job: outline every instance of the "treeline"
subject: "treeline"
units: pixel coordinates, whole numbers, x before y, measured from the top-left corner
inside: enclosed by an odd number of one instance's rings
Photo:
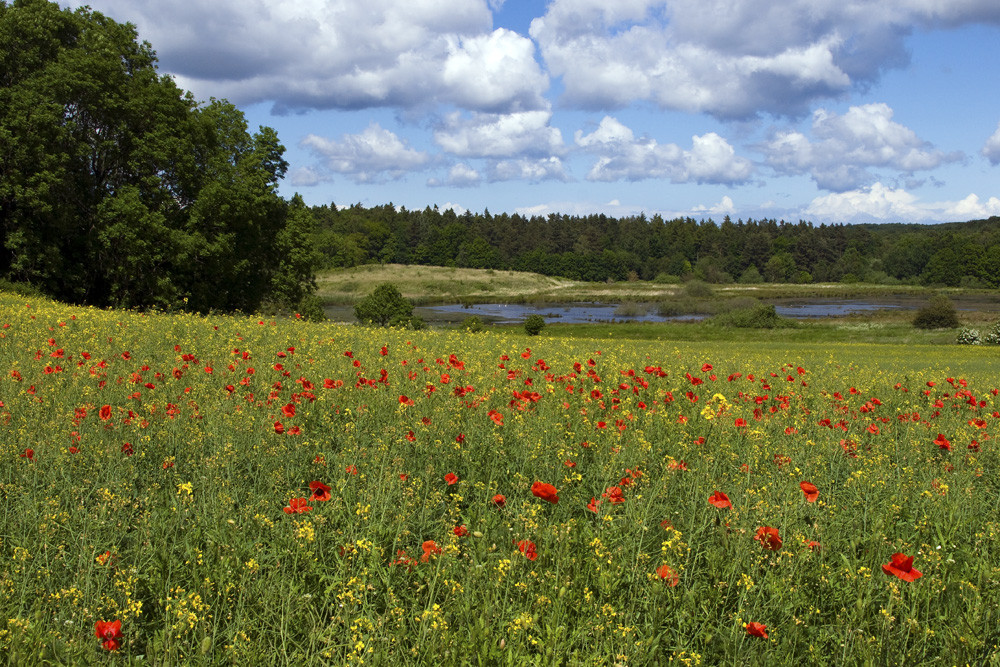
[[[576,216],[552,214],[547,217],[446,211],[428,208],[416,212],[388,205],[366,208],[360,205],[340,208],[333,205],[311,208],[316,223],[315,244],[329,269],[369,263],[397,263],[520,270],[590,281],[639,279],[669,281],[692,277],[714,283],[739,282],[874,282],[1000,288],[1000,218],[972,222],[935,225],[896,224],[830,225],[768,219],[697,221],[691,218]]]
[[[85,7],[72,12],[45,0],[0,1],[0,278],[21,283],[65,301],[102,306],[180,308],[197,311],[252,311],[264,307],[300,309],[315,291],[316,254],[311,250],[312,216],[300,197],[286,202],[276,191],[287,167],[276,132],[266,126],[250,134],[243,114],[231,104],[216,99],[202,105],[157,71],[155,51],[139,39],[132,24],[121,24]]]

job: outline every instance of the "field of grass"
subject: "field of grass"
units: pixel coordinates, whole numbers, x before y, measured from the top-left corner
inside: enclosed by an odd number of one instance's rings
[[[750,330],[738,341],[661,341],[525,336],[509,329],[474,335],[453,331],[408,331],[279,320],[103,311],[0,294],[0,648],[12,664],[473,664],[612,665],[995,664],[1000,661],[1000,458],[1000,357],[995,347],[818,342]]]

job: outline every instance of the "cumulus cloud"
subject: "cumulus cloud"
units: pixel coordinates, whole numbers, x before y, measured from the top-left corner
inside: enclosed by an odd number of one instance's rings
[[[400,178],[408,172],[424,167],[431,159],[427,153],[413,149],[396,135],[373,122],[360,134],[345,134],[337,141],[312,134],[307,135],[299,144],[321,159],[324,169],[346,175],[358,183],[378,182]]]
[[[883,103],[851,107],[845,114],[840,115],[820,109],[813,113],[812,132],[815,141],[794,130],[780,131],[763,146],[767,163],[780,173],[794,175],[809,173],[820,188],[838,192],[856,189],[877,180],[869,168],[886,168],[905,173],[933,169],[944,163],[962,159],[960,152],[946,153],[936,149],[927,142],[922,140],[910,129],[892,120],[893,110]]]
[[[1000,123],[998,123],[997,129],[986,142],[981,151],[981,154],[989,160],[991,164],[995,166],[1000,163]]]
[[[879,182],[867,188],[825,195],[814,199],[804,212],[808,216],[818,221],[855,222],[921,222],[966,221],[1000,214],[1000,199],[992,196],[984,202],[974,193],[959,201],[931,202],[921,202],[918,197],[902,189],[892,189]]]
[[[489,178],[490,182],[516,180],[524,180],[534,182],[539,182],[548,180],[569,181],[562,162],[559,157],[552,156],[547,158],[537,159],[522,158],[518,159],[497,161],[490,165],[489,172]]]
[[[551,112],[542,110],[501,114],[488,114],[476,113],[467,118],[458,112],[448,115],[434,133],[435,142],[444,150],[460,157],[480,157],[505,158],[517,156],[548,157],[562,153],[564,148],[560,130],[550,126]]]
[[[427,185],[431,187],[449,186],[456,187],[473,187],[481,184],[483,179],[481,174],[474,168],[464,163],[460,163],[452,166],[449,170],[447,178],[443,181],[436,178],[428,179]]]
[[[470,109],[493,111],[540,108],[549,79],[534,58],[535,48],[530,39],[508,30],[492,28],[492,12],[486,0],[366,0],[217,0],[211,3],[168,0],[154,3],[129,0],[96,0],[90,5],[118,20],[136,23],[140,35],[156,47],[163,70],[176,76],[178,84],[201,97],[225,97],[240,105],[273,100],[277,111],[382,106],[410,106],[443,103]]]
[[[1000,6],[992,0],[965,0],[943,3],[920,0],[888,0],[875,4],[867,0],[791,0],[779,3],[764,3],[754,0],[552,0],[545,14],[532,22],[530,30],[551,73],[562,78],[565,102],[587,108],[619,108],[639,100],[651,101],[665,108],[707,112],[723,118],[744,118],[763,112],[790,115],[803,114],[815,100],[840,95],[855,86],[873,82],[884,69],[905,64],[908,58],[903,40],[914,26],[935,27],[987,21],[1000,22]]]
[[[636,181],[648,179],[667,179],[675,183],[745,183],[754,171],[750,160],[736,156],[735,151],[729,143],[714,132],[692,137],[692,148],[686,151],[674,143],[662,144],[648,137],[636,138],[631,130],[613,117],[605,116],[594,132],[585,135],[581,130],[575,133],[575,143],[583,149],[597,154],[598,158],[587,175],[589,181]]]

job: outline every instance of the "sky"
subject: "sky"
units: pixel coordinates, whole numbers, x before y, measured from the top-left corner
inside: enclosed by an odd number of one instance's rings
[[[298,192],[308,204],[423,207],[481,212],[688,216],[698,219],[770,218],[821,223],[962,221],[1000,215],[1000,2],[993,0],[387,0],[90,0],[90,7],[121,22],[131,22],[158,53],[160,70],[200,100],[225,97],[244,112],[252,132],[262,125],[276,128],[290,166],[279,192],[287,198]]]

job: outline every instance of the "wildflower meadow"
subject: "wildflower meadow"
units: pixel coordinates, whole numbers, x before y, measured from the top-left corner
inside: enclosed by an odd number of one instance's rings
[[[0,651],[19,664],[538,664],[542,665],[745,664],[987,664],[1000,662],[999,358],[994,348],[793,344],[751,332],[745,341],[700,344],[530,337],[514,332],[407,331],[270,319],[100,310],[0,294]]]

